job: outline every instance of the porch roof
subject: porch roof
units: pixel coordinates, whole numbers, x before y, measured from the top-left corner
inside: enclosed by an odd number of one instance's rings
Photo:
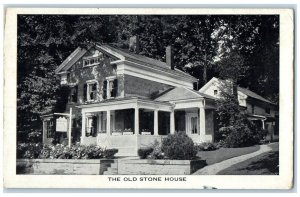
[[[135,97],[125,97],[127,98],[111,99],[96,103],[89,103],[77,106],[77,107],[82,109],[86,111],[109,110],[118,110],[132,108],[140,108],[155,109],[159,109],[165,111],[170,111],[174,107],[171,103],[162,101],[157,101]]]
[[[169,101],[187,100],[191,99],[206,98],[210,99],[215,100],[215,98],[211,96],[207,95],[203,93],[182,87],[176,87],[168,90],[159,95],[155,100],[156,101],[164,102]]]

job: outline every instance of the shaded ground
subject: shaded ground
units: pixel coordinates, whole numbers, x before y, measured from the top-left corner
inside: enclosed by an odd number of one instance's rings
[[[270,175],[279,174],[279,170],[278,166],[279,162],[279,145],[278,143],[274,143],[274,144],[267,145],[272,149],[272,151],[265,153],[262,154],[255,157],[234,165],[226,169],[219,172],[218,175]]]
[[[212,165],[210,164],[218,163],[225,160],[235,157],[251,153],[259,150],[259,146],[255,146],[239,148],[223,148],[213,151],[199,151],[197,155],[199,157],[207,162],[207,165]]]

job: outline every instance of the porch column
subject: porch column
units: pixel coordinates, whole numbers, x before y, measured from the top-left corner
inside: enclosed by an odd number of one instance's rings
[[[200,131],[199,133],[201,137],[200,136],[201,140],[201,141],[205,141],[205,137],[204,139],[206,130],[205,119],[206,121],[205,113],[205,109],[202,107],[200,107],[199,110],[199,117]]]
[[[170,114],[170,134],[174,134],[175,132],[175,123],[174,120],[175,122],[174,114],[174,110],[172,110]]]
[[[139,109],[137,106],[135,109],[134,117],[135,115],[134,122],[134,135],[138,135],[139,133]]]
[[[154,135],[158,135],[158,110],[155,109],[154,112]]]
[[[106,124],[107,135],[111,135],[111,111],[109,110],[107,110],[107,124],[106,122],[107,126]]]
[[[260,120],[262,121],[262,129],[265,129],[265,124],[264,120]]]
[[[86,113],[84,112],[82,112],[82,126],[81,139],[81,143],[83,143],[86,133]]]

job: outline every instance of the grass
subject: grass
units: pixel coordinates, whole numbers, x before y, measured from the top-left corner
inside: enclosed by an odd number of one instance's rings
[[[199,151],[197,155],[199,157],[202,159],[206,160],[207,164],[210,165],[216,163],[235,157],[251,153],[256,151],[259,150],[259,146],[257,145],[255,146],[239,148],[221,148],[217,150],[213,151]]]
[[[268,146],[273,149],[272,150],[272,151],[265,153],[262,154],[255,157],[234,165],[224,170],[219,172],[218,175],[274,175],[279,174],[278,163],[279,165],[279,147],[278,143],[274,143],[269,145]]]

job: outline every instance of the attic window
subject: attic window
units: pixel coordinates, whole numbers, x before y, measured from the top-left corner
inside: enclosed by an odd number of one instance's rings
[[[217,96],[218,92],[218,90],[214,90],[214,95]]]
[[[91,57],[85,58],[83,60],[83,65],[84,67],[93,66],[98,64],[103,60],[103,56],[99,56],[95,57]]]

